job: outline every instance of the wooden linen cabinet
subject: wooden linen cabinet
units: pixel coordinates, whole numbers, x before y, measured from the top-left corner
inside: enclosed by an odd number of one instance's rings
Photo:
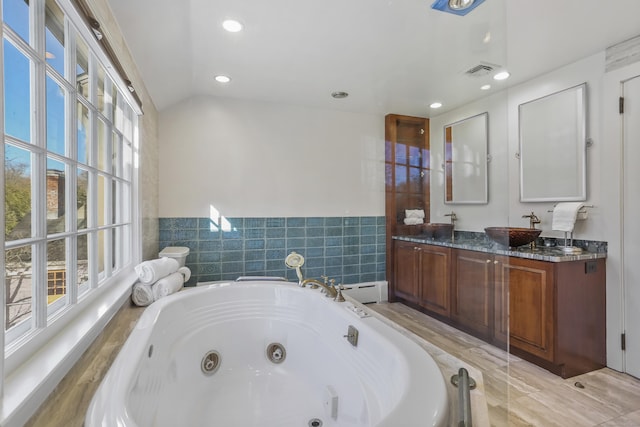
[[[394,250],[392,236],[417,234],[421,231],[421,227],[416,225],[404,225],[405,209],[422,209],[425,213],[424,223],[429,222],[430,186],[429,120],[425,118],[391,114],[385,117],[385,208],[386,230],[386,276],[390,286],[389,299],[393,302],[394,275]]]

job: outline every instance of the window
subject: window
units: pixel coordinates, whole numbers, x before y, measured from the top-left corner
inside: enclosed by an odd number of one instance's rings
[[[91,33],[72,20],[75,15],[68,0],[2,0],[4,60],[2,64],[4,87],[4,155],[5,178],[4,197],[6,221],[4,239],[5,273],[5,345],[24,342],[33,332],[47,327],[55,316],[64,316],[67,308],[83,303],[84,298],[132,262],[133,222],[136,214],[132,211],[134,141],[138,109],[133,109],[133,101],[123,81],[108,72],[112,67],[104,61],[95,41],[81,35]]]

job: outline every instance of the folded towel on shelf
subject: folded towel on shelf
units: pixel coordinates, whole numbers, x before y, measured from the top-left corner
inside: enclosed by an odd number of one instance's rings
[[[425,221],[421,218],[416,218],[413,217],[409,218],[404,218],[404,224],[407,225],[417,225],[425,223],[423,222]]]
[[[145,284],[140,282],[136,282],[133,287],[132,292],[132,300],[135,305],[140,306],[147,306],[154,302],[154,298],[151,286],[150,284]]]
[[[150,284],[177,271],[180,266],[177,260],[167,257],[143,262],[135,267],[135,271],[138,276],[139,281],[143,283]]]
[[[184,281],[184,277],[182,273],[178,272],[175,272],[165,277],[164,277],[156,282],[151,286],[153,294],[154,302],[161,298],[167,296],[180,290],[183,286]]]
[[[425,217],[425,213],[423,209],[415,209],[413,210],[405,210],[405,217],[408,218],[419,218],[424,219]]]
[[[183,281],[185,283],[190,279],[191,275],[191,270],[187,267],[181,267],[176,271],[182,274],[184,278]]]
[[[559,203],[554,207],[552,221],[552,230],[558,231],[571,232],[573,231],[574,225],[579,211],[584,205],[584,203],[578,202],[565,202],[563,203]]]

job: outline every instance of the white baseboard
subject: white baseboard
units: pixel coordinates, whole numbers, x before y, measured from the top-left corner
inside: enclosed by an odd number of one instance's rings
[[[388,301],[388,285],[387,281],[377,281],[375,282],[368,282],[346,285],[342,285],[347,289],[343,292],[361,303],[377,303],[385,301]]]

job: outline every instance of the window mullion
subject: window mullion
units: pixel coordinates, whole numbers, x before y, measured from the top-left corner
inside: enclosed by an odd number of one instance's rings
[[[31,36],[33,47],[37,54],[37,58],[32,59],[32,73],[31,77],[32,95],[32,142],[42,149],[32,153],[33,166],[32,171],[32,224],[34,236],[43,240],[35,243],[32,248],[32,301],[33,313],[32,320],[34,328],[45,328],[47,323],[47,266],[46,181],[47,163],[46,150],[46,66],[44,62],[45,46],[45,0],[37,0],[32,3],[31,14],[32,21]]]
[[[65,209],[66,215],[66,230],[76,232],[78,223],[77,216],[78,207],[77,198],[77,163],[75,161],[66,165],[66,205]],[[73,89],[69,91],[65,104],[66,130],[65,134],[67,156],[73,160],[77,160],[77,92],[74,84]],[[77,234],[66,239],[66,288],[68,304],[76,304],[78,296],[77,283],[78,279],[77,244]],[[65,51],[65,73],[67,81],[75,81],[75,56],[76,52],[75,33],[67,17],[65,15],[65,38],[66,42]]]
[[[97,95],[97,62],[95,57],[91,51],[88,56],[89,76],[89,99],[90,103],[89,110],[90,131],[87,140],[88,162],[91,167],[89,174],[89,192],[87,200],[88,205],[87,220],[88,229],[95,230],[88,234],[89,256],[89,270],[90,284],[91,288],[97,288],[99,281],[99,262],[98,258],[100,251],[98,247],[100,242],[98,232],[96,228],[98,224],[98,175],[97,170],[98,154],[97,150],[98,138],[98,114],[95,107]]]
[[[4,207],[5,199],[5,182],[4,173],[0,177],[0,194],[3,204],[3,208],[0,212],[0,224],[5,230],[5,211]],[[0,319],[5,319],[6,314],[7,292],[5,284],[0,291],[1,300],[0,315]],[[0,261],[0,267],[4,272],[3,280],[6,284],[6,276],[5,260],[6,256],[5,239],[4,231],[0,237],[0,243],[4,250]],[[0,25],[0,70],[4,70],[4,25]],[[5,376],[4,357],[0,358],[0,378],[4,379],[0,381],[0,396],[4,396],[4,380]],[[0,102],[0,128],[4,134],[5,127],[4,120],[5,115],[4,110],[4,102]],[[0,81],[0,100],[4,100],[5,96],[4,91],[4,75]],[[5,343],[5,332],[0,335],[0,348],[2,348],[4,355]],[[0,146],[0,154],[1,158],[5,159],[4,138],[3,142]],[[0,9],[0,24],[2,21],[2,12]],[[2,6],[2,0],[0,0],[0,6]]]

